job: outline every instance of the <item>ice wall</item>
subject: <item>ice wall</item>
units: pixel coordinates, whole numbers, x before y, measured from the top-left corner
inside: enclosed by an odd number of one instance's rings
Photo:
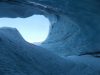
[[[53,21],[55,20],[55,23],[52,24],[50,33],[47,40],[43,43],[43,47],[44,47],[51,50],[56,52],[62,55],[77,55],[86,54],[99,53],[100,51],[100,9],[99,11],[100,5],[100,1],[98,0],[80,0],[82,1],[78,0],[77,1],[75,0],[68,0],[64,3],[66,3],[66,8],[63,3],[61,3],[63,7],[64,6],[62,10],[66,12],[63,13],[65,14],[61,13],[57,15],[56,14],[57,19],[54,19],[54,17],[52,17]]]
[[[100,75],[100,48],[100,11],[99,9],[100,5],[100,1],[98,0],[0,0],[0,9],[1,9],[0,13],[0,17],[9,17],[13,18],[20,17],[25,18],[30,16],[34,14],[41,14],[47,16],[51,23],[51,29],[49,35],[47,39],[44,43],[42,43],[41,47],[28,43],[24,40],[16,29],[10,28],[0,28],[0,75],[74,75]],[[68,57],[62,57],[58,55],[66,56]],[[82,55],[83,56],[78,56],[78,55]]]
[[[24,40],[21,36],[17,30],[18,29],[12,28],[0,28],[0,75],[74,75],[72,74],[77,75],[100,75],[100,59],[92,56],[72,56],[65,58],[59,56],[53,52],[50,51],[43,48],[29,43]],[[80,72],[77,72],[78,71]]]
[[[21,0],[23,1],[17,0],[1,0],[0,5],[0,9],[1,7],[2,11],[0,11],[0,17],[21,17],[25,18],[32,15],[33,14],[41,14],[46,16],[51,22],[51,28],[50,33],[47,39],[41,46],[48,49],[49,50],[54,51],[59,54],[62,55],[79,55],[84,54],[99,53],[100,51],[100,15],[100,9],[99,11],[100,5],[100,1],[98,0],[62,0],[26,0]],[[6,13],[7,12],[9,13]]]

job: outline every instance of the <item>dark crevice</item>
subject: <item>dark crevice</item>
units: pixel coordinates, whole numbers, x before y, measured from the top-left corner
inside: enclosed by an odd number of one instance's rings
[[[2,40],[2,38],[0,38],[0,43]]]
[[[89,52],[81,54],[78,56],[88,55],[92,55],[92,56],[100,58],[100,52]]]

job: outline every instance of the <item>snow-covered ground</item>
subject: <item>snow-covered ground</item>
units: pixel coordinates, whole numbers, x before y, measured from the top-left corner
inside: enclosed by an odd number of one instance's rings
[[[16,29],[12,28],[0,28],[0,75],[100,75],[100,58],[97,58],[92,56],[86,55],[88,56],[69,56],[65,58],[66,57],[61,57],[50,51],[43,48],[29,43],[24,40]]]

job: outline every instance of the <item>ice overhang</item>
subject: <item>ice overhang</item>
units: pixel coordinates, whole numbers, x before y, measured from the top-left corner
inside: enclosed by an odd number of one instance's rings
[[[100,1],[98,0],[62,0],[20,0],[1,0],[0,3],[0,9],[2,9],[2,11],[0,11],[0,17],[10,17],[14,18],[19,17],[26,18],[34,14],[38,14],[43,15],[49,19],[51,23],[50,31],[49,35],[47,39],[43,44],[42,47],[44,47],[50,50],[55,51],[60,54],[65,55],[77,55],[89,53],[100,52],[100,39],[99,41],[100,35]]]

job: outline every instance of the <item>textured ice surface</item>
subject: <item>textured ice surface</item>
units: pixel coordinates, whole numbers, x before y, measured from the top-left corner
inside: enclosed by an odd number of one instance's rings
[[[40,47],[36,46],[32,44],[30,44],[24,41],[22,37],[21,38],[17,30],[15,29],[5,28],[1,28],[0,31],[0,75],[54,75],[56,74],[63,75],[61,74],[66,75],[67,73],[67,71],[69,71],[73,65],[73,63],[69,64],[71,63],[68,61],[66,61],[62,58],[56,55],[51,52]]]
[[[1,0],[0,3],[0,9],[2,9],[2,11],[0,11],[0,17],[25,17],[23,18],[30,16],[34,14],[40,14],[44,15],[50,19],[51,23],[51,27],[50,33],[47,39],[41,46],[47,49],[47,50],[44,49],[26,42],[21,38],[21,43],[18,39],[16,43],[16,38],[14,39],[12,35],[15,35],[15,33],[11,35],[11,39],[5,32],[5,30],[1,31],[3,30],[1,28],[0,37],[0,71],[1,75],[100,75],[100,58],[94,57],[94,55],[99,54],[100,54],[100,8],[100,1],[98,0],[29,0],[25,0],[21,1],[17,0],[8,0],[10,1]],[[53,53],[55,52],[60,55],[64,56],[68,56],[69,57],[63,58]],[[78,55],[88,55],[86,56],[76,56]]]
[[[28,43],[25,41],[23,39],[20,35],[16,29],[5,28],[1,28],[0,31],[0,75],[74,75],[72,74],[77,75],[99,75],[100,69],[100,64],[99,58],[97,58],[90,56],[83,57],[79,56],[72,56],[64,58],[65,57],[61,57],[50,51],[38,46]]]

